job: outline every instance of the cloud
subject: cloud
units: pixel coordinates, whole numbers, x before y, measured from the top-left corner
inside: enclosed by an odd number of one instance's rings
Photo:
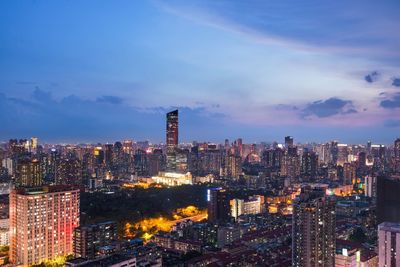
[[[124,138],[133,138],[141,140],[151,139],[160,141],[164,141],[165,114],[172,107],[151,107],[146,109],[134,107],[124,103],[122,98],[115,96],[100,96],[94,100],[81,98],[75,95],[66,96],[57,101],[50,92],[36,88],[27,99],[10,97],[0,92],[0,124],[3,129],[0,133],[0,138],[5,139],[15,137],[39,136],[45,140],[68,141],[120,140]],[[181,128],[182,137],[198,137],[200,133],[204,134],[203,128],[212,129],[206,132],[211,135],[221,129],[221,120],[225,115],[218,113],[209,112],[207,107],[178,107],[180,112],[180,121],[184,122]]]
[[[121,104],[123,101],[123,99],[117,96],[105,95],[107,96],[102,96],[97,98],[97,102],[113,104]]]
[[[384,125],[387,127],[394,127],[392,128],[400,127],[400,120],[388,120],[384,122]]]
[[[227,0],[217,1],[210,0],[194,1],[175,0],[169,1],[159,0],[163,8],[170,12],[214,27],[244,34],[259,41],[291,46],[310,51],[325,51],[349,55],[359,55],[388,62],[397,65],[400,58],[399,45],[400,38],[397,33],[398,29],[399,19],[395,11],[399,7],[396,1],[379,5],[357,1],[338,0],[328,4],[307,0],[297,4],[280,1],[259,1],[255,0],[241,1],[231,1]]]
[[[333,97],[326,100],[321,100],[313,102],[307,105],[301,112],[301,116],[304,118],[315,116],[319,118],[324,118],[329,117],[340,114],[348,114],[357,113],[357,111],[354,107],[352,101],[340,99],[340,98]]]
[[[393,94],[390,99],[386,99],[381,101],[380,104],[380,106],[386,109],[390,109],[399,108],[400,106],[400,93],[395,93],[397,94]]]
[[[373,71],[373,72],[365,76],[364,78],[366,82],[371,83],[375,82],[378,78],[380,74],[376,71]]]
[[[400,78],[394,78],[392,84],[392,86],[399,87],[400,87]]]
[[[294,105],[283,104],[279,104],[275,106],[275,109],[278,110],[292,110],[294,111],[299,109],[298,107]]]

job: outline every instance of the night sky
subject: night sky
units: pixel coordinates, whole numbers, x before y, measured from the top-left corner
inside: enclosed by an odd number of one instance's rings
[[[0,140],[36,136],[47,142],[89,142],[131,139],[157,142],[165,140],[165,113],[176,107],[180,109],[180,141],[218,141],[242,137],[245,142],[282,141],[284,135],[293,135],[297,141],[328,141],[334,139],[351,143],[366,143],[368,139],[376,143],[391,143],[400,133],[400,1],[341,1],[233,1],[229,0],[111,1],[28,1],[2,0],[0,6]]]

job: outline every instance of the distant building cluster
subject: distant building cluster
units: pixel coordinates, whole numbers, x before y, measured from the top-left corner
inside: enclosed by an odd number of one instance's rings
[[[227,139],[221,144],[206,142],[179,143],[179,113],[176,109],[166,114],[166,142],[160,144],[129,140],[103,144],[43,144],[35,137],[28,139],[12,139],[0,145],[0,247],[10,251],[0,251],[0,262],[14,266],[27,266],[53,261],[61,261],[67,266],[217,266],[376,267],[400,267],[400,138],[392,144],[347,144],[336,142],[297,144],[292,136],[286,136],[282,142],[247,144],[240,138],[231,142]],[[165,231],[132,225],[139,236],[127,236],[120,227],[125,223],[114,218],[102,218],[81,226],[81,193],[96,194],[107,200],[122,192],[128,192],[130,198],[135,198],[138,188],[156,198],[158,190],[172,190],[176,187],[199,188],[200,195],[190,196],[191,205],[202,205],[202,214],[170,218]],[[144,216],[139,205],[134,216]],[[162,208],[169,198],[160,200]],[[84,203],[92,207],[97,203]]]

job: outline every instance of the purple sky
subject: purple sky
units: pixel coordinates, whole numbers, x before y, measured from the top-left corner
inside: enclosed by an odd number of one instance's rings
[[[249,142],[282,140],[284,135],[292,135],[299,141],[325,141],[336,139],[344,142],[363,143],[367,141],[390,143],[400,135],[400,45],[400,1],[336,1],[332,2],[310,1],[215,1],[211,0],[131,1],[47,1],[6,1],[0,1],[0,139],[36,136],[45,141],[111,141],[120,139],[149,140],[156,142],[164,141],[165,113],[175,107],[180,108],[181,140],[218,141],[240,137]]]

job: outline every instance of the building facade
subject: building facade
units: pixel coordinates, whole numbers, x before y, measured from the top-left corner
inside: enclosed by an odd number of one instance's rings
[[[97,254],[98,250],[101,246],[105,246],[110,244],[117,239],[117,225],[115,221],[109,221],[105,222],[86,226],[81,226],[74,229],[73,236],[73,249],[74,257],[79,258],[77,257],[90,259],[94,258]]]
[[[377,210],[376,208],[377,215],[377,219],[378,223],[387,222],[400,223],[400,200],[399,196],[400,188],[400,176],[379,176],[377,179]]]
[[[14,190],[10,194],[10,262],[16,265],[30,265],[39,263],[44,260],[53,259],[59,256],[70,255],[73,251],[73,230],[79,226],[79,190],[66,186],[53,186],[51,187],[44,187]]]
[[[293,206],[292,239],[292,259],[294,267],[328,267],[335,266],[335,216],[335,203],[333,199],[325,194],[325,188],[317,188],[305,187],[300,194],[294,201]]]
[[[226,190],[221,188],[217,188],[213,189],[209,189],[207,192],[208,210],[208,221],[212,223],[222,223],[220,224],[226,223],[230,221],[230,210],[229,199]]]
[[[166,129],[167,161],[167,171],[176,171],[176,150],[178,147],[178,110],[174,110],[166,114]]]
[[[378,249],[379,267],[400,267],[400,223],[394,223],[384,222],[378,225]]]

